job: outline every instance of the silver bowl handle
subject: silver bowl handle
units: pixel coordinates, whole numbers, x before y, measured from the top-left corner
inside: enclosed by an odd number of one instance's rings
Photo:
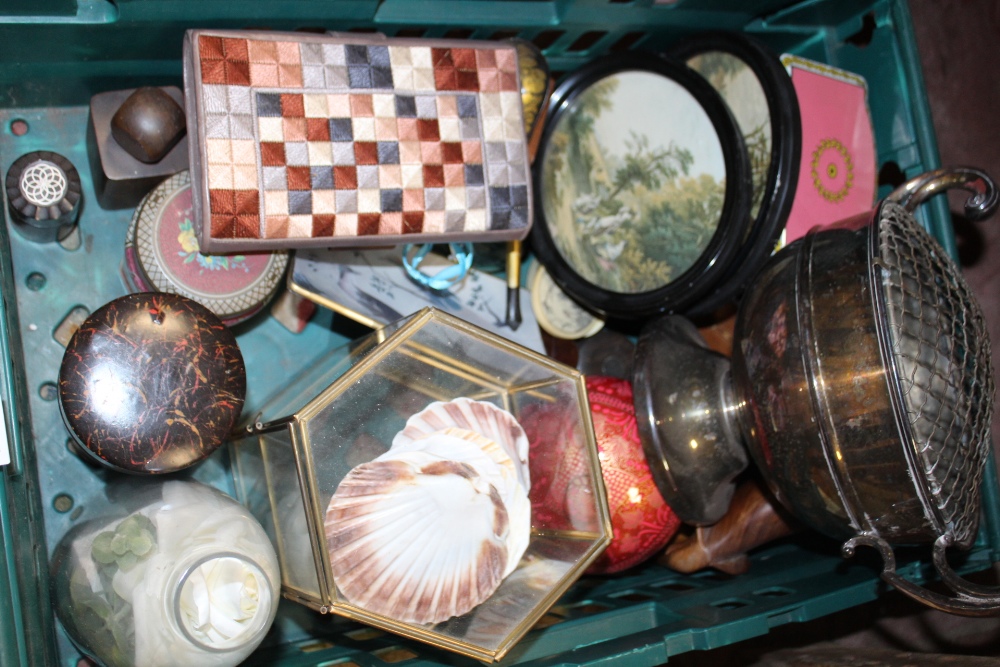
[[[945,551],[951,544],[950,535],[943,535],[936,540],[933,549],[933,561],[943,583],[956,594],[953,598],[926,589],[904,578],[896,572],[895,556],[891,546],[883,539],[871,534],[861,534],[850,539],[842,545],[842,554],[846,557],[852,557],[856,547],[860,545],[872,547],[878,551],[883,561],[882,579],[910,598],[939,611],[970,617],[1000,616],[1000,588],[983,586],[968,581],[958,576],[947,562]]]
[[[911,212],[921,203],[930,197],[953,188],[960,188],[973,193],[965,203],[965,215],[970,221],[982,220],[993,214],[1000,203],[1000,192],[991,178],[981,170],[969,167],[948,167],[924,173],[908,181],[891,192],[885,199],[898,203]]]

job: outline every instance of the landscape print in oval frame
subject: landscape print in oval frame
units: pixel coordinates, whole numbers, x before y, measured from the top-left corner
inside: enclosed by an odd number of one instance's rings
[[[712,122],[699,101],[679,83],[651,71],[622,70],[599,79],[577,94],[555,121],[545,149],[542,165],[542,202],[545,224],[560,255],[580,277],[607,291],[629,294],[653,291],[676,280],[704,254],[719,227],[726,196],[726,165],[722,146]]]
[[[772,133],[769,100],[757,75],[745,61],[730,53],[722,51],[708,51],[688,59],[686,64],[705,78],[722,96],[733,115],[742,133],[750,161],[753,186],[753,197],[749,217],[756,219],[766,193],[772,153]]]
[[[748,158],[751,183],[751,198],[748,203],[748,219],[733,263],[709,294],[700,299],[698,304],[685,313],[689,316],[705,315],[736,301],[775,249],[791,208],[801,160],[801,123],[796,93],[786,70],[777,54],[766,44],[744,33],[716,31],[692,36],[669,47],[665,55],[684,63],[708,82],[724,101],[738,126]]]

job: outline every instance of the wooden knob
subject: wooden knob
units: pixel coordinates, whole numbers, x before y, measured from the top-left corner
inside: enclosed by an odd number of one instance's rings
[[[155,163],[165,157],[184,135],[186,131],[186,123],[183,109],[169,94],[160,88],[152,87],[143,87],[134,91],[119,108],[111,120],[111,133],[116,142],[133,157],[144,163]]]

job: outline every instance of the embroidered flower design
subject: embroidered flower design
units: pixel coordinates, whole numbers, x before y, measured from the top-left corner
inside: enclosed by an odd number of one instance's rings
[[[205,268],[212,271],[219,270],[232,270],[241,269],[249,273],[249,268],[245,262],[245,255],[207,255],[201,254],[191,220],[186,218],[179,226],[180,232],[177,237],[182,249],[178,254],[184,258],[184,264],[196,261],[202,269],[198,274],[203,274]]]
[[[178,240],[184,252],[181,254],[199,253],[199,246],[194,232],[190,220],[185,219],[184,223],[180,224],[181,233],[178,236]]]

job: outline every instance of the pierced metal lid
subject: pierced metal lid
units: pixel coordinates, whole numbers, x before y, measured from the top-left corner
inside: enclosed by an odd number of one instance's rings
[[[79,174],[70,161],[62,155],[49,151],[35,151],[21,156],[11,166],[7,173],[5,184],[11,212],[18,221],[39,228],[56,228],[74,222],[78,213],[82,190]]]
[[[889,200],[882,205],[870,239],[874,283],[883,289],[873,289],[882,351],[894,387],[893,408],[903,442],[911,444],[907,454],[915,483],[930,517],[932,513],[942,534],[950,534],[957,546],[968,547],[975,538],[979,516],[979,490],[990,442],[991,419],[995,389],[991,361],[991,345],[984,315],[973,293],[944,249],[925,231],[907,210],[918,203],[895,193],[891,198],[903,199],[907,208]],[[981,217],[985,213],[973,211],[971,217]]]

